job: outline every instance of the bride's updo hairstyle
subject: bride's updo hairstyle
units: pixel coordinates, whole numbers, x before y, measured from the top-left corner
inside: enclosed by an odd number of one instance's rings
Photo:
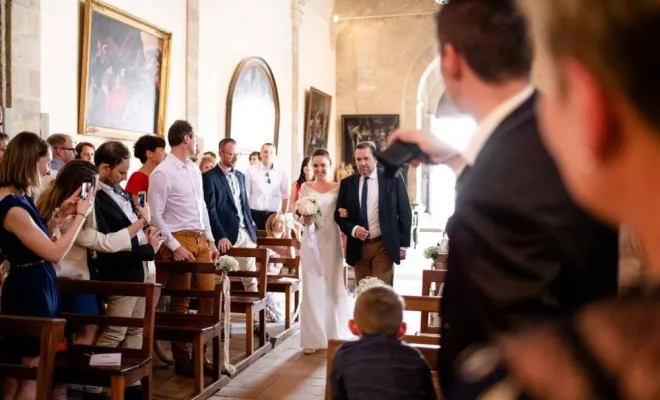
[[[321,156],[327,158],[331,167],[332,163],[332,160],[329,153],[326,149],[321,148],[314,150],[314,151],[311,156],[310,162],[314,157]]]

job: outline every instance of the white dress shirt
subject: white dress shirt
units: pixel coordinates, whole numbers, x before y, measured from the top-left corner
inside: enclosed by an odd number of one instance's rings
[[[466,166],[473,166],[477,159],[483,147],[495,130],[504,120],[508,116],[530,97],[534,93],[534,89],[530,85],[523,90],[501,103],[484,117],[479,123],[476,132],[465,149],[461,154],[465,164],[458,168],[457,175],[461,173]]]
[[[224,174],[229,184],[232,196],[231,196],[238,213],[239,219],[239,228],[246,228],[242,203],[241,200],[241,190],[239,180],[234,169],[228,169],[224,167],[219,163],[218,165],[220,169]]]
[[[272,167],[268,168],[260,162],[249,167],[245,173],[246,189],[248,195],[250,208],[253,210],[275,212],[280,211],[282,200],[288,200],[289,184],[288,178],[285,172],[277,168]]]
[[[138,217],[133,210],[130,200],[115,192],[115,189],[104,183],[99,181],[98,184],[99,189],[103,190],[120,208],[130,222],[132,224],[138,221]],[[155,265],[153,261],[144,263],[145,269],[145,282],[149,276],[155,274]],[[139,229],[136,236],[140,245],[144,245],[148,244],[148,240],[142,229]]]
[[[172,233],[182,231],[203,231],[209,241],[214,242],[209,220],[208,211],[204,199],[201,172],[196,164],[189,159],[184,163],[171,153],[156,168],[149,177],[148,203],[150,207],[153,224],[160,230],[165,238],[165,244],[172,252],[182,245],[174,237]]]
[[[379,186],[377,169],[374,169],[366,181],[367,185],[367,207],[368,227],[366,227],[369,232],[369,239],[374,239],[381,236],[381,232],[379,220]],[[365,181],[365,176],[360,176],[358,195],[359,195],[359,204],[362,205],[362,192]],[[355,237],[356,226],[351,233]]]

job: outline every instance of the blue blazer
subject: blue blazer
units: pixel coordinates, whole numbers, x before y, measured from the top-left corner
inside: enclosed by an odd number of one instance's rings
[[[232,244],[236,243],[240,226],[240,219],[237,207],[232,196],[231,190],[228,179],[217,164],[215,167],[203,174],[203,188],[205,201],[208,211],[212,231],[216,244],[220,239],[227,238]],[[238,181],[241,193],[240,198],[243,216],[248,233],[253,242],[256,243],[256,229],[251,216],[246,190],[245,178],[242,172],[234,171],[235,175]]]

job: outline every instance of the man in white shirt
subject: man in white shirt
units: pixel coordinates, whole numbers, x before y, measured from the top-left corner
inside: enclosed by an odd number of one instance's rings
[[[152,223],[160,230],[166,240],[158,255],[159,259],[166,260],[206,262],[211,263],[220,255],[215,245],[203,192],[201,171],[191,159],[196,153],[196,140],[193,128],[187,121],[176,120],[168,130],[168,140],[171,150],[166,159],[158,165],[149,178],[148,202],[152,213]],[[176,362],[175,369],[178,374],[186,376],[192,375],[193,369],[185,343],[172,343],[172,352]],[[184,274],[164,274],[162,283],[171,288],[180,289],[191,289],[191,273]],[[204,290],[213,290],[215,286],[215,274],[193,274],[192,286]],[[169,311],[177,313],[187,313],[189,304],[188,297],[172,297]],[[199,300],[199,314],[209,315],[213,312],[211,299]]]
[[[288,207],[288,202],[289,180],[286,173],[281,169],[274,166],[273,161],[276,150],[275,146],[271,143],[266,143],[262,146],[261,153],[261,162],[255,164],[249,167],[246,173],[245,179],[251,214],[258,230],[265,230],[266,222],[269,216],[278,211],[286,214]]]

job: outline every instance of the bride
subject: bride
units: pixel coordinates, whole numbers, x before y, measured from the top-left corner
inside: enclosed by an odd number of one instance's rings
[[[334,215],[338,193],[339,184],[328,180],[332,164],[329,153],[324,149],[318,149],[313,152],[310,162],[315,179],[302,185],[300,192],[300,199],[309,196],[315,198],[322,215],[304,217],[305,229],[301,246],[302,287],[301,324],[301,345],[305,350],[305,354],[311,354],[320,349],[327,348],[328,339],[346,339],[352,336],[348,328],[348,323],[352,312],[349,298],[345,286],[343,272],[343,255],[340,231],[334,220]]]

